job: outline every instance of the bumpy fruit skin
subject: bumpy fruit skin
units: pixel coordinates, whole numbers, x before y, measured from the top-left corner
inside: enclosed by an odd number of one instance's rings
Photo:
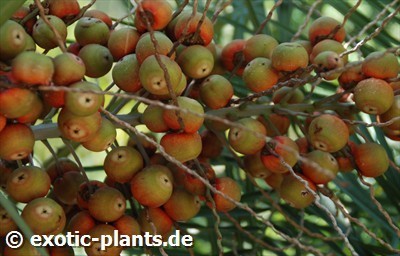
[[[193,45],[184,49],[179,55],[177,61],[185,75],[192,78],[197,79],[203,78],[207,76],[212,72],[214,65],[214,59],[213,55],[208,48],[200,45]]]
[[[173,47],[173,42],[164,34],[160,32],[157,31],[153,33],[154,37],[157,42],[157,50],[154,46],[154,44],[151,38],[151,34],[148,32],[142,35],[141,36],[138,41],[135,50],[136,56],[139,63],[142,64],[145,59],[150,56],[156,54],[156,52],[161,55],[165,55],[165,56],[170,52]]]
[[[275,85],[278,81],[279,76],[278,72],[274,69],[273,70],[271,62],[269,59],[262,57],[257,57],[251,61],[247,64],[242,75],[243,79],[247,87],[254,92],[260,92],[269,89]]]
[[[246,155],[243,160],[244,168],[245,171],[255,178],[260,178],[264,179],[272,174],[270,170],[265,166],[261,160],[261,151],[258,151],[258,152],[252,155]]]
[[[254,154],[263,148],[265,144],[265,138],[264,138],[267,134],[266,130],[262,123],[254,119],[250,118],[243,118],[236,122],[241,125],[251,130],[245,130],[238,127],[232,127],[229,132],[228,137],[229,143],[235,151],[244,154]],[[253,134],[258,133],[259,135]]]
[[[120,218],[124,214],[126,206],[125,198],[120,191],[114,188],[105,186],[107,187],[98,188],[90,198],[88,204],[88,208],[90,215],[99,221],[106,222],[112,222]]]
[[[286,164],[292,167],[297,163],[299,156],[299,149],[297,145],[293,140],[286,136],[276,136],[268,143],[278,156],[275,155],[268,152],[262,152],[261,159],[263,163],[267,169],[274,173],[282,173],[289,172],[288,168],[285,164],[281,163],[279,156],[281,157]]]
[[[110,33],[109,27],[101,20],[96,18],[88,17],[83,17],[78,20],[74,30],[74,35],[77,42],[82,46],[90,44],[94,44],[107,45],[109,39]]]
[[[78,142],[84,142],[89,140],[93,138],[93,137],[97,132],[100,128],[102,119],[99,112],[95,112],[94,114],[86,116],[77,116],[68,111],[67,109],[63,108],[59,115],[58,120],[58,126],[61,133],[65,138]]]
[[[166,125],[170,128],[174,130],[180,130],[183,128],[183,131],[187,133],[193,133],[198,131],[202,125],[204,121],[204,117],[195,115],[191,113],[185,113],[181,111],[179,112],[179,116],[176,114],[176,110],[164,110],[163,114],[163,118]],[[188,97],[181,96],[176,98],[177,102],[180,109],[182,109],[194,112],[200,115],[204,114],[204,110],[201,104],[197,101]],[[184,128],[180,126],[179,117],[182,119]]]
[[[58,45],[57,37],[55,35],[52,29],[46,24],[41,17],[35,24],[33,28],[32,36],[37,45],[44,49],[52,49],[57,47]],[[64,43],[67,36],[67,28],[65,23],[59,17],[52,15],[47,15],[46,17],[50,23],[57,31]]]
[[[284,200],[293,207],[298,209],[302,209],[308,206],[314,202],[315,198],[313,194],[309,191],[307,189],[304,183],[302,183],[305,181],[308,185],[311,190],[316,191],[316,186],[310,180],[303,176],[298,174],[304,181],[303,182],[296,178],[296,177],[292,175],[288,175],[284,177],[279,190],[279,193],[282,199]]]
[[[400,65],[397,57],[393,53],[375,52],[371,52],[365,59],[362,64],[362,71],[367,77],[371,77],[381,79],[385,79],[396,78],[400,71]]]
[[[220,75],[215,74],[211,75],[204,80],[200,86],[200,97],[203,103],[208,107],[212,109],[219,109],[225,107],[229,102],[233,96],[234,92],[233,87],[229,80],[224,77]]]
[[[220,59],[225,69],[229,71],[233,71],[236,70],[236,74],[241,76],[243,73],[246,63],[244,59],[243,52],[243,51],[246,41],[242,39],[235,39],[230,42],[222,48]]]
[[[92,115],[98,111],[104,101],[104,95],[87,92],[66,92],[65,97],[65,108],[71,113],[77,116],[87,116]],[[79,90],[101,92],[100,87],[96,84],[89,82],[85,81],[81,81],[73,84],[68,87]]]
[[[107,46],[113,56],[115,61],[117,61],[129,54],[130,54],[134,53],[140,36],[139,32],[135,29],[126,27],[127,28],[123,28],[116,30],[112,31],[108,40]]]
[[[258,57],[270,58],[272,53],[272,50],[279,44],[277,40],[271,36],[270,35],[262,34],[258,34],[253,36],[247,40],[244,47],[243,52],[246,62],[249,62]]]
[[[82,146],[91,151],[96,152],[100,152],[105,150],[111,146],[115,140],[116,138],[116,129],[113,123],[106,118],[103,117],[101,123],[99,130],[96,132],[90,140],[83,142],[82,141]]]
[[[338,163],[334,157],[330,153],[318,150],[315,150],[308,153],[302,161],[301,167],[303,174],[316,184],[325,184],[334,179],[339,171],[339,167]]]
[[[104,169],[108,177],[115,181],[122,183],[129,182],[134,176],[138,172],[143,168],[144,164],[143,158],[141,154],[135,149],[127,146],[121,146],[116,148],[115,148],[108,153],[104,161]]]
[[[384,148],[380,145],[376,143],[370,142],[366,142],[368,143],[360,144],[355,146],[352,151],[356,165],[358,169],[363,176],[370,177],[374,178],[379,176],[386,172],[389,167],[389,158]]]
[[[196,196],[190,193],[183,189],[175,189],[172,194],[168,201],[163,205],[165,211],[173,220],[178,221],[187,221],[197,215],[199,211],[201,206],[200,199]]]
[[[175,38],[178,39],[184,36],[185,40],[184,39],[183,44],[187,45],[191,45],[196,44],[207,46],[211,42],[214,34],[214,27],[210,19],[206,16],[204,20],[203,19],[203,13],[198,12],[192,17],[192,12],[183,12],[177,18],[174,30]],[[203,20],[199,30],[198,27],[200,20]]]
[[[95,44],[88,44],[82,48],[79,52],[79,56],[85,64],[86,70],[85,75],[89,77],[96,78],[103,76],[111,70],[113,62],[113,57],[110,52],[107,48],[101,45]]]
[[[27,35],[24,29],[21,25],[16,22],[11,20],[7,20],[4,24],[0,26],[0,60],[5,61],[12,59],[24,50],[27,40]]]
[[[85,246],[85,251],[88,256],[111,256],[118,255],[122,252],[123,248],[119,246],[114,246],[114,241],[112,242],[110,246],[105,246],[105,250],[101,250],[102,246],[102,244],[97,241],[101,241],[101,237],[103,236],[114,237],[115,232],[116,228],[111,225],[107,224],[98,224],[87,234],[92,238],[90,242],[90,246],[86,247]]]
[[[139,77],[139,70],[140,66],[135,54],[130,54],[125,56],[119,61],[115,64],[112,70],[112,77],[116,85],[121,89],[126,92],[134,93],[142,88]]]
[[[4,128],[0,133],[0,158],[9,161],[16,160],[20,160],[25,158],[32,153],[34,144],[35,142],[34,135],[31,129],[27,126],[23,124],[7,124]]]
[[[229,177],[220,177],[222,178],[217,178],[215,181],[215,188],[220,192],[229,197],[235,201],[240,202],[241,198],[241,188],[237,182],[231,178]],[[232,202],[220,195],[215,193],[213,196],[214,201],[216,210],[220,212],[228,212],[236,208],[236,205]],[[209,201],[208,206],[212,208],[212,205]]]
[[[28,52],[23,52],[13,59],[12,64],[12,74],[17,81],[31,85],[49,85],[52,79],[54,71],[54,65],[51,58],[45,55],[34,52],[26,51]]]
[[[186,162],[192,160],[196,158],[200,155],[202,148],[202,144],[200,135],[196,132],[194,133],[172,133],[166,134],[161,138],[160,145],[165,149],[166,153],[177,159],[178,161],[182,162]]]
[[[313,119],[309,126],[309,130],[310,141],[315,148],[330,153],[335,152],[339,150],[345,146],[348,140],[349,136],[349,131],[347,125],[339,118],[333,115],[324,114]]]
[[[27,203],[36,198],[42,197],[46,196],[50,189],[51,181],[49,175],[45,171],[40,168],[32,166],[23,166],[13,171],[8,178],[6,188],[7,192],[12,198],[18,202]]]
[[[172,13],[173,11],[171,5],[165,0],[145,0],[140,3],[141,7],[136,8],[135,25],[139,31],[143,33],[143,32],[148,30],[147,26],[146,15],[150,25],[153,30],[161,30],[165,28],[168,24],[172,18]],[[142,11],[143,8],[144,14]]]
[[[142,210],[139,214],[138,221],[140,225],[142,233],[148,232],[149,233],[154,235],[155,234],[154,230],[152,226],[147,219],[149,218],[152,223],[154,224],[156,231],[156,233],[160,235],[164,235],[168,233],[172,230],[173,226],[173,220],[167,215],[163,209],[159,208],[147,208],[147,210]]]
[[[362,111],[369,114],[379,115],[389,110],[394,101],[394,93],[390,85],[385,81],[380,79],[372,78],[361,80],[354,89],[354,101],[357,107]]]
[[[85,64],[83,63],[82,59],[75,55],[67,52],[56,56],[53,61],[54,65],[53,81],[55,85],[66,86],[75,82],[82,80],[85,74],[86,70]]]
[[[169,128],[165,122],[163,118],[164,109],[161,107],[153,105],[149,105],[145,110],[142,115],[141,118],[141,122],[146,125],[146,126],[150,131],[155,132],[165,132],[169,130]]]
[[[272,67],[278,71],[285,71],[289,72],[294,71],[298,69],[307,67],[309,61],[309,57],[307,52],[303,46],[297,43],[282,43],[277,46],[273,49],[271,56]]]
[[[169,93],[168,84],[163,70],[154,55],[152,55],[145,59],[141,65],[139,71],[139,77],[143,87],[149,92],[156,95],[164,95]],[[169,76],[172,90],[176,89],[181,81],[182,73],[181,69],[177,63],[166,56],[160,54],[161,61],[164,65]]]
[[[66,217],[64,211],[60,205],[52,199],[48,198],[36,198],[28,203],[23,210],[21,216],[25,221],[34,233],[40,235],[54,235],[58,234],[62,232],[66,224]]]
[[[320,41],[326,39],[327,39],[328,34],[329,35],[335,30],[337,26],[341,26],[340,29],[338,29],[336,33],[332,35],[334,40],[335,40],[341,43],[345,39],[346,33],[344,26],[343,28],[341,25],[338,21],[330,17],[324,16],[313,21],[309,29],[309,40],[311,41],[312,45],[314,45]]]
[[[169,168],[161,165],[153,165],[145,168],[134,176],[130,184],[131,188],[132,196],[141,204],[153,208],[159,207],[168,201],[171,196],[173,189],[173,185],[172,174]]]

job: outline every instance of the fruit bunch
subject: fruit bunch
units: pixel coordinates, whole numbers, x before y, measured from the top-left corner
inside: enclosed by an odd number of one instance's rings
[[[395,50],[373,51],[360,61],[350,60],[351,49],[343,43],[347,36],[344,23],[325,15],[311,21],[306,39],[281,42],[266,33],[258,33],[245,39],[235,39],[222,47],[213,41],[215,20],[194,8],[183,5],[175,10],[168,0],[139,0],[133,14],[134,24],[123,25],[123,19],[115,21],[105,12],[80,6],[78,0],[35,0],[30,8],[20,7],[0,28],[0,185],[11,203],[24,204],[20,217],[36,235],[55,235],[71,231],[96,237],[116,231],[123,235],[158,234],[166,238],[183,223],[189,223],[202,209],[213,213],[219,226],[219,215],[230,216],[229,212],[243,212],[254,217],[257,213],[241,202],[244,185],[257,187],[264,193],[276,194],[281,203],[271,202],[278,209],[286,204],[297,209],[305,209],[314,203],[321,208],[320,197],[328,195],[338,175],[347,176],[355,169],[359,179],[382,177],[393,161],[384,146],[365,137],[360,141],[360,123],[354,120],[360,113],[374,120],[387,140],[400,141],[399,59]],[[104,156],[101,168],[105,180],[88,178],[88,167],[83,165],[75,150],[82,147],[93,156]],[[97,242],[84,248],[87,255],[120,255],[125,248],[110,245],[104,253]],[[0,208],[1,238],[18,227],[5,208]],[[313,97],[314,89],[322,82],[338,83],[337,92],[320,99]],[[3,255],[35,255],[35,248],[26,243],[19,250],[5,247]],[[40,140],[52,156],[40,165],[34,158]],[[72,248],[48,248],[49,255],[74,255]],[[63,147],[68,153],[57,152],[49,142],[49,138],[62,140]],[[225,158],[236,162],[235,175],[227,164],[221,168]],[[106,77],[113,79],[111,85],[106,88],[97,82]],[[123,141],[117,133],[124,131],[129,139]],[[132,99],[138,102],[133,106],[128,104]],[[264,216],[261,223],[268,223]]]

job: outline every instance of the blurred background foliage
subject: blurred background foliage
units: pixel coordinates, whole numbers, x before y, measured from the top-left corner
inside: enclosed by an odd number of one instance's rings
[[[328,238],[338,237],[338,232],[334,229],[332,221],[326,213],[314,205],[302,211],[297,210],[280,201],[277,193],[265,184],[262,180],[256,181],[259,187],[254,186],[237,164],[226,148],[221,157],[212,162],[219,176],[232,176],[242,185],[243,191],[242,202],[245,203],[261,216],[271,221],[276,229],[298,240],[303,244],[317,248],[325,255],[351,255],[343,241],[332,241]],[[228,214],[238,222],[240,229],[228,217],[221,213],[221,222],[219,226],[225,255],[312,255],[301,250],[278,235],[273,229],[258,221],[243,210],[237,208]],[[399,233],[390,226],[387,219],[371,198],[369,188],[361,183],[355,171],[348,173],[341,173],[328,186],[343,203],[348,213],[393,248],[400,249]],[[218,45],[223,46],[234,39],[247,39],[253,35],[276,2],[271,0],[235,0],[219,15],[216,23],[214,40]],[[274,13],[262,32],[273,36],[280,42],[290,41],[293,36],[304,23],[307,14],[316,0],[284,0]],[[321,203],[335,216],[339,227],[347,236],[351,244],[359,255],[396,255],[387,248],[373,239],[360,227],[340,213],[329,198],[321,196]],[[179,223],[179,227],[193,234],[195,240],[194,255],[218,255],[217,236],[214,226],[216,221],[208,207],[203,207],[197,217],[186,223]],[[366,179],[374,187],[375,197],[391,217],[396,225],[400,225],[400,174],[392,165],[385,174],[375,179]],[[349,55],[350,60],[360,60],[371,52],[400,46],[400,16],[396,15],[380,34],[361,47],[359,52]],[[351,16],[346,24],[347,38],[355,35],[376,18],[385,7],[394,2],[389,0],[364,0]],[[330,16],[340,21],[358,1],[354,0],[324,0],[319,3],[311,16],[311,21],[321,16]],[[399,144],[386,138],[380,128],[360,125],[359,127],[366,137],[384,146],[393,162],[398,166],[400,162],[400,151]],[[105,153],[91,153],[80,146],[76,148],[77,152],[90,177],[94,179],[103,180],[105,175],[102,166]],[[123,0],[97,0],[92,8],[104,11],[116,20],[128,14],[134,6],[133,1]],[[321,82],[312,95],[312,99],[317,100],[336,93],[337,81]],[[37,143],[35,150],[35,161],[39,164],[47,163],[52,156],[41,143]],[[325,239],[311,237],[291,225],[286,219],[284,215],[288,216],[314,233],[322,235]],[[250,93],[239,79],[234,79],[235,95],[241,97]],[[375,21],[371,27],[355,41],[358,42],[370,34],[381,25],[382,19]],[[184,248],[165,248],[169,255],[189,255],[188,250]],[[281,206],[284,214],[280,213],[261,193],[266,193]],[[212,0],[208,13],[210,18],[223,1]],[[110,84],[112,77],[108,76],[95,80],[104,88]],[[127,255],[140,255],[144,252],[142,247],[126,250]],[[362,114],[356,118],[367,123],[376,122],[375,118]],[[127,134],[118,130],[118,140],[121,145],[127,142]],[[64,147],[61,139],[48,140],[55,148],[60,149]],[[120,113],[128,113],[135,102],[129,102]],[[119,27],[133,24],[133,17],[128,17]],[[198,0],[198,11],[204,10],[206,0]],[[68,42],[73,42],[73,26],[69,26]],[[358,143],[364,140],[358,135],[352,135],[351,140]],[[168,0],[175,7],[182,5],[182,0]],[[308,23],[299,39],[307,39]],[[302,88],[306,95],[310,93],[311,86],[307,85]],[[291,127],[289,137],[296,138],[295,128]],[[383,18],[400,6],[398,1]],[[80,0],[81,7],[88,4],[90,0]],[[243,230],[251,233],[257,240],[250,238]],[[278,249],[276,250],[265,248],[264,243]],[[152,253],[159,255],[158,249],[151,249]],[[57,50],[53,50],[49,55],[58,55]],[[143,127],[138,127],[142,132],[147,130]],[[139,112],[146,106],[140,105]],[[194,2],[189,1],[188,9]]]

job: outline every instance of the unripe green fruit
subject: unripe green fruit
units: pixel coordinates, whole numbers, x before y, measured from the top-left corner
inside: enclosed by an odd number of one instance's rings
[[[143,158],[141,154],[135,149],[131,147],[125,146],[121,146],[116,148],[115,148],[108,153],[104,161],[104,169],[108,177],[117,182],[124,183],[131,181],[135,174],[143,168],[144,164]]]
[[[166,167],[161,165],[152,165],[145,168],[134,176],[131,182],[131,188],[132,196],[141,204],[148,207],[155,208],[161,206],[168,201],[171,196],[173,189],[173,185],[172,174],[170,170]]]
[[[90,9],[92,10],[88,10],[84,13],[83,17],[89,17],[98,19],[102,20],[110,29],[112,26],[112,22],[113,22],[109,15],[102,11],[95,9]]]
[[[28,126],[21,124],[7,124],[0,133],[0,158],[8,161],[24,159],[32,153],[34,144],[35,142],[34,135],[32,131]]]
[[[35,24],[33,28],[32,36],[37,45],[44,49],[52,49],[57,47],[58,45],[57,37],[55,35],[52,29],[46,24],[41,17]],[[56,30],[61,38],[62,41],[65,42],[67,35],[67,28],[65,23],[61,19],[56,16],[52,15],[47,15],[46,17],[50,23]]]
[[[362,111],[369,114],[379,115],[389,110],[393,103],[394,99],[394,93],[390,85],[385,81],[380,79],[372,78],[362,80],[358,83],[354,90],[354,101],[357,107]]]
[[[168,109],[163,111],[163,118],[166,125],[170,128],[174,130],[179,130],[183,129],[184,132],[189,133],[193,133],[198,131],[202,125],[205,117],[195,115],[191,113],[185,113],[180,111],[178,116],[176,113],[176,110],[170,110]],[[187,97],[181,96],[176,98],[177,102],[180,109],[187,110],[191,111],[200,115],[204,114],[204,110],[201,104],[197,101]],[[181,127],[179,120],[179,116],[181,118],[184,127]]]
[[[93,114],[97,112],[103,103],[104,101],[104,95],[91,93],[92,92],[66,92],[65,97],[65,109],[77,116],[88,116]],[[101,92],[100,87],[96,84],[90,82],[82,81],[73,84],[69,86],[70,88],[77,89],[85,91],[90,91]]]
[[[349,131],[347,125],[339,118],[333,115],[328,114],[324,114],[315,118],[314,118],[310,124],[308,132],[310,137],[310,141],[315,148],[327,152],[335,152],[339,150],[345,146],[348,140],[349,136]]]
[[[299,149],[297,145],[293,140],[286,136],[276,136],[268,143],[271,148],[275,151],[275,153],[271,153],[266,150],[266,152],[262,152],[261,159],[267,169],[274,173],[281,173],[290,172],[288,166],[293,167],[297,163],[299,156]],[[282,164],[280,157],[284,162]],[[277,154],[278,156],[274,155]]]
[[[185,48],[179,55],[177,61],[185,75],[192,78],[197,79],[203,78],[209,75],[213,69],[214,65],[214,58],[212,54],[206,47],[199,45],[195,45]]]
[[[86,71],[86,67],[81,58],[71,53],[66,52],[56,56],[53,61],[54,63],[54,68],[53,81],[55,85],[66,86],[78,81],[82,80],[84,76]]]
[[[88,204],[88,209],[91,216],[97,220],[103,222],[112,222],[118,219],[124,214],[126,206],[125,198],[120,191],[114,188],[108,186],[97,189],[90,198]]]
[[[85,64],[86,70],[85,75],[93,78],[97,78],[105,75],[111,70],[113,62],[113,58],[109,50],[105,47],[101,45],[95,44],[88,44],[82,48],[79,52],[79,56]]]
[[[121,89],[126,92],[134,93],[142,88],[139,77],[139,70],[140,66],[138,62],[135,54],[130,54],[125,56],[119,61],[115,64],[112,70],[112,77],[116,85]]]
[[[96,18],[90,17],[83,17],[78,20],[74,30],[74,35],[77,42],[82,46],[90,44],[94,44],[107,45],[108,40],[110,35],[110,31],[108,26],[101,20]]]
[[[301,168],[304,175],[316,184],[325,184],[334,179],[339,171],[339,167],[338,163],[334,157],[330,153],[318,150],[315,150],[310,152],[306,155],[304,160],[302,160]]]
[[[187,221],[196,216],[199,211],[201,206],[199,198],[183,189],[175,189],[172,194],[168,201],[163,205],[165,211],[173,220],[178,221]]]
[[[303,92],[298,88],[295,88],[284,86],[274,92],[272,97],[272,101],[276,104],[283,103],[283,102],[291,104],[296,104],[301,103],[303,102],[305,97]]]
[[[245,59],[246,62],[249,62],[256,58],[261,57],[270,59],[273,49],[279,44],[276,39],[269,35],[263,34],[258,34],[253,36],[247,40],[244,46],[243,52]]]
[[[282,43],[277,46],[273,49],[271,56],[272,67],[278,71],[286,71],[290,72],[298,69],[307,67],[309,61],[309,57],[307,52],[303,46],[297,43]]]
[[[7,192],[14,200],[18,202],[27,203],[33,200],[33,199],[46,196],[50,189],[51,182],[50,178],[46,172],[40,168],[32,166],[23,166],[13,171],[8,178],[6,188]]]
[[[173,47],[173,42],[164,34],[160,32],[156,31],[154,33],[154,38],[156,39],[157,43],[157,50],[154,46],[154,44],[151,39],[150,33],[148,32],[142,35],[139,39],[136,46],[135,52],[139,63],[142,64],[145,59],[150,56],[155,55],[156,52],[161,55],[166,55],[170,52]]]
[[[43,235],[54,235],[58,234],[62,232],[65,226],[66,222],[66,217],[63,209],[58,203],[53,200],[49,198],[36,198],[28,203],[22,211],[21,216],[32,230],[34,234]]]
[[[45,55],[34,52],[23,52],[13,59],[12,64],[12,74],[15,79],[21,83],[25,83],[29,85],[49,85],[52,79],[54,71],[54,65],[51,58]]]
[[[84,142],[89,140],[93,138],[93,137],[100,128],[101,120],[102,120],[101,116],[99,112],[95,112],[94,114],[86,116],[77,116],[73,114],[64,108],[60,113],[58,117],[58,126],[61,133],[65,138],[78,142]]]
[[[313,194],[309,191],[303,182],[307,183],[311,190],[315,191],[316,189],[315,185],[309,180],[305,177],[301,175],[298,175],[305,181],[301,181],[292,175],[286,175],[284,177],[279,190],[279,193],[282,199],[286,201],[291,206],[298,209],[302,209],[310,205],[314,202],[315,198]]]
[[[173,89],[175,96],[181,96],[185,90],[187,86],[187,80],[186,76],[182,74],[181,79],[178,85],[174,88]],[[168,92],[169,93],[158,95],[151,95],[152,98],[160,100],[168,100],[173,98],[171,94]]]
[[[165,132],[169,130],[169,128],[165,122],[163,118],[164,109],[161,107],[153,105],[149,105],[145,110],[142,115],[141,118],[141,122],[146,125],[146,126],[150,131],[155,132]]]
[[[215,181],[215,188],[220,192],[229,197],[235,201],[240,202],[241,198],[241,188],[237,182],[231,178],[229,177],[220,177],[222,178],[217,178]],[[228,212],[236,208],[236,204],[225,198],[221,195],[216,193],[212,195],[215,203],[215,209],[220,212]],[[209,201],[208,206],[212,208],[212,205]]]
[[[352,151],[354,158],[356,164],[360,172],[363,176],[375,178],[381,175],[387,171],[389,167],[389,158],[387,153],[385,149],[380,145],[376,143],[372,142],[367,142],[367,143],[356,145]]]
[[[346,33],[346,32],[343,26],[336,20],[330,17],[324,16],[321,17],[313,21],[309,29],[309,39],[313,45],[317,44],[319,41],[323,40],[335,30],[337,26],[341,26],[340,29],[333,35],[333,39],[341,43],[345,39]]]
[[[115,140],[116,138],[116,129],[113,123],[106,118],[103,117],[101,123],[99,130],[96,132],[92,139],[88,140],[89,141],[82,142],[82,146],[91,151],[96,152],[100,152],[105,150],[111,146]]]
[[[144,60],[140,67],[139,72],[139,76],[143,87],[149,92],[156,95],[165,95],[169,93],[167,82],[164,72],[154,55],[152,55]],[[177,63],[166,56],[160,54],[161,63],[163,63],[169,76],[172,90],[176,89],[181,81],[182,73],[181,69]]]
[[[262,57],[257,57],[248,63],[245,68],[242,76],[244,81],[246,85],[251,91],[256,92],[260,92],[269,89],[275,85],[278,81],[279,76],[277,71],[272,68],[271,62],[269,59]]]
[[[234,92],[232,84],[224,77],[220,75],[211,75],[204,80],[200,86],[200,97],[202,101],[208,107],[212,109],[217,109],[225,107],[229,102],[233,96]]]
[[[31,51],[35,52],[36,50],[36,44],[33,38],[28,33],[26,36],[26,42],[25,47],[23,51]]]
[[[202,144],[200,135],[196,132],[194,133],[172,133],[166,134],[161,138],[160,145],[165,149],[166,153],[177,159],[178,161],[182,162],[186,162],[192,160],[196,158],[200,155],[202,148]]]
[[[140,35],[137,30],[127,27],[125,28],[120,28],[122,29],[112,31],[109,38],[107,45],[108,48],[113,56],[115,61],[117,61],[129,54],[131,54],[135,52],[136,46],[139,40]]]
[[[24,50],[27,42],[27,35],[23,27],[18,23],[12,20],[7,20],[4,24],[0,26],[0,60],[5,61],[12,59]]]
[[[395,54],[391,53],[377,52],[371,52],[365,59],[362,64],[362,72],[368,77],[372,77],[380,79],[385,79],[396,78],[400,71],[400,67],[398,59]]]
[[[254,119],[250,118],[243,118],[236,122],[237,123],[251,130],[245,130],[241,128],[237,127],[232,127],[229,132],[228,137],[229,143],[235,151],[244,154],[254,154],[260,150],[264,147],[265,143],[266,130],[262,123]]]

